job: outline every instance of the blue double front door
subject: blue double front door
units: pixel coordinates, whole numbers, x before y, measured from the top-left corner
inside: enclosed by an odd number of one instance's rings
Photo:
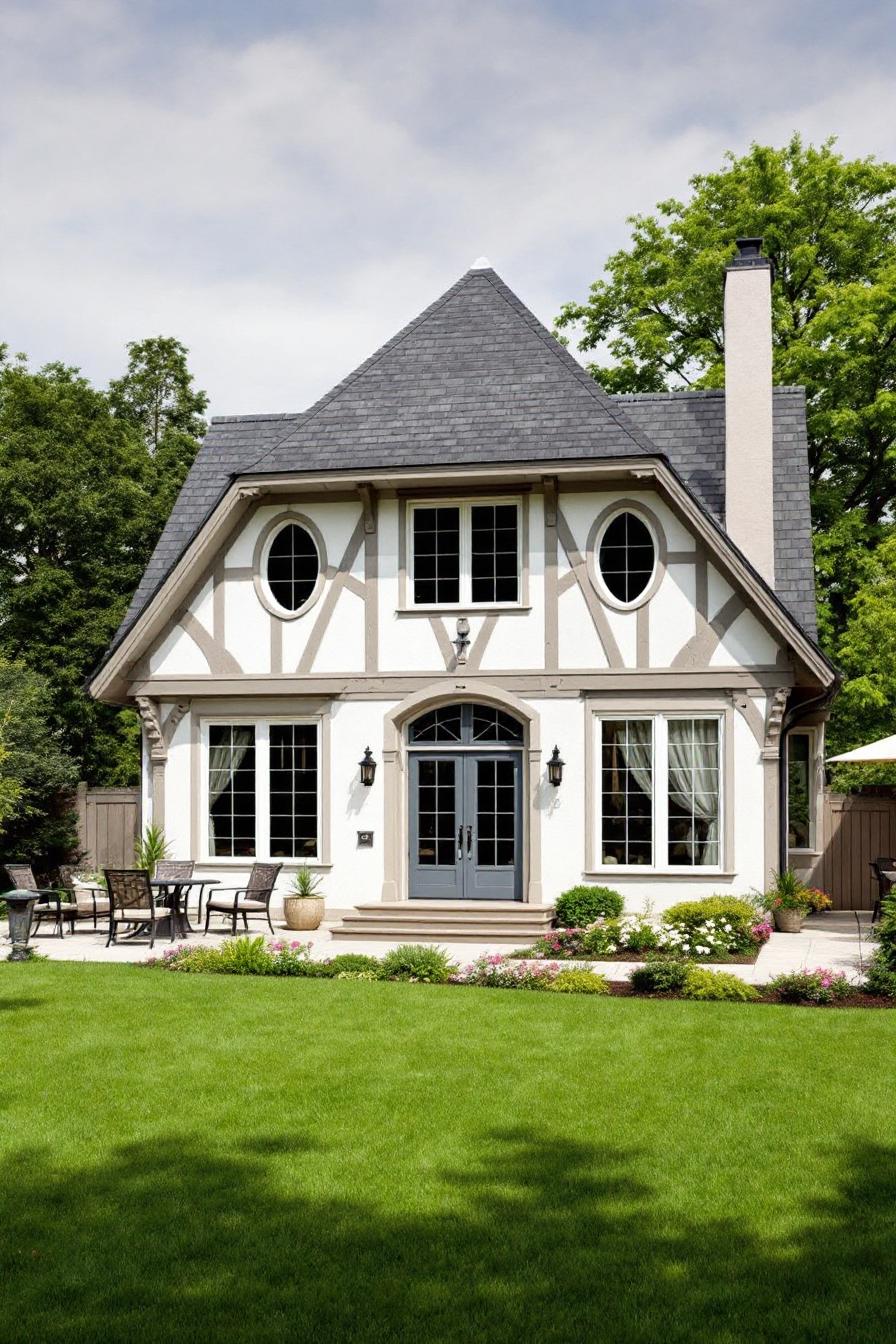
[[[409,779],[410,789],[410,898],[461,900],[520,900],[522,896],[521,811],[521,752],[511,750],[499,753],[461,752],[414,753],[410,759]]]

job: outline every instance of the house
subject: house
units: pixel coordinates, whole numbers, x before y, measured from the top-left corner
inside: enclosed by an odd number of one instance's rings
[[[174,854],[192,857],[205,875],[240,881],[255,857],[282,860],[281,887],[301,862],[321,871],[330,910],[354,913],[349,929],[384,916],[397,933],[464,911],[499,924],[528,912],[542,919],[559,892],[583,880],[617,887],[631,907],[762,887],[782,864],[812,862],[822,784],[823,726],[837,676],[816,642],[804,393],[771,384],[770,266],[757,239],[746,239],[725,274],[726,390],[608,397],[485,262],[476,266],[357,370],[303,414],[215,418],[114,642],[90,684],[96,698],[138,707],[144,727],[143,816],[163,825]]]

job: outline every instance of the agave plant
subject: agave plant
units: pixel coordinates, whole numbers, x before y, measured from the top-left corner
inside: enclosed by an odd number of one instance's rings
[[[155,824],[150,824],[145,829],[141,840],[137,847],[135,858],[136,867],[148,870],[150,877],[154,876],[157,864],[168,857],[169,849],[163,829]]]
[[[312,898],[323,899],[323,895],[319,890],[321,878],[310,869],[307,864],[303,864],[296,871],[293,882],[293,886],[288,894],[306,899]]]

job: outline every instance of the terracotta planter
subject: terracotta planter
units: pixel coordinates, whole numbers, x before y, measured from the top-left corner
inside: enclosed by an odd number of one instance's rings
[[[288,929],[305,931],[317,929],[321,923],[324,911],[324,899],[315,897],[311,898],[287,895],[283,899],[284,918]]]
[[[774,922],[777,930],[784,933],[800,933],[804,917],[804,912],[798,909],[790,909],[780,908],[773,911]]]

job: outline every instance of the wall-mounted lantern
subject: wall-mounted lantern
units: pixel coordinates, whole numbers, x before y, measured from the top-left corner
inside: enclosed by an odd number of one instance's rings
[[[368,745],[359,764],[361,782],[364,786],[369,787],[373,785],[376,771],[376,762],[373,757],[371,750]]]
[[[565,763],[560,756],[559,747],[555,745],[553,752],[547,763],[547,770],[549,783],[556,788],[561,784],[563,775],[563,770]]]

